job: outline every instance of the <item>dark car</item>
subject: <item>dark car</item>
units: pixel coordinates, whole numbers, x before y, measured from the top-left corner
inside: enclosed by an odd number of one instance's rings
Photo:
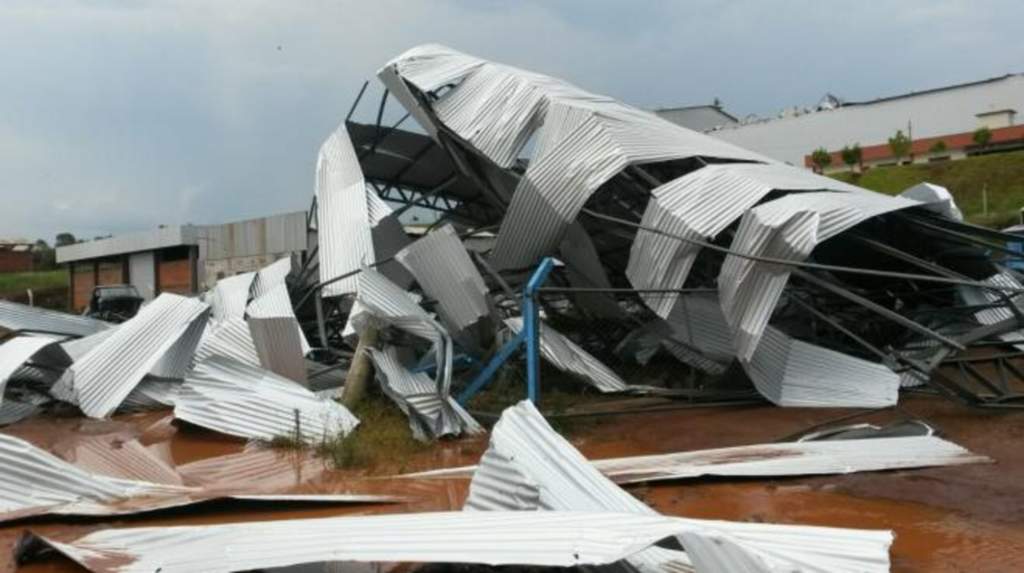
[[[94,288],[91,296],[89,305],[85,312],[86,316],[116,323],[124,322],[136,315],[144,300],[133,285],[103,285]]]

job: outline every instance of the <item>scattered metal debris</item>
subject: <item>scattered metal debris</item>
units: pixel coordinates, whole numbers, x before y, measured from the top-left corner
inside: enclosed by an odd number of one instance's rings
[[[120,325],[114,333],[98,344],[68,368],[57,385],[64,387],[55,393],[58,397],[70,395],[86,415],[97,418],[109,416],[145,376],[163,363],[165,374],[182,378],[190,363],[208,314],[208,305],[196,300],[172,294],[163,294],[145,307],[133,318]]]
[[[118,455],[112,468],[108,461],[91,455],[110,456],[112,450],[104,449],[76,453],[86,458],[72,465],[16,437],[0,434],[0,522],[42,515],[106,516],[132,514],[166,509],[226,498],[273,502],[288,501],[308,501],[330,503],[372,503],[397,501],[394,496],[364,495],[286,495],[253,491],[245,482],[236,482],[230,487],[211,489],[182,485],[179,480],[168,479],[169,468],[141,446],[129,446],[129,450]],[[125,477],[113,477],[95,472],[113,469]]]
[[[197,365],[174,400],[175,418],[223,433],[244,438],[268,441],[283,437],[293,437],[297,442],[315,445],[352,431],[359,422],[344,406],[330,399],[320,397],[308,390],[271,372],[221,356],[212,356]]]
[[[551,428],[531,403],[525,401],[507,410],[492,431],[490,446],[473,477],[465,509],[473,511],[614,511],[642,515],[655,515],[654,510],[614,484]],[[745,571],[766,573],[781,570],[796,570],[808,572],[885,572],[889,570],[888,550],[893,540],[892,532],[682,519],[687,526],[677,534],[684,551],[655,547],[627,558],[628,562],[641,571],[664,571],[666,567],[689,566],[699,573],[731,571],[739,564]]]

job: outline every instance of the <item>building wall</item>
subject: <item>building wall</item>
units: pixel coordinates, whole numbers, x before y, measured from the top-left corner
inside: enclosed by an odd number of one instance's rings
[[[129,269],[129,283],[135,286],[141,296],[146,300],[150,300],[154,298],[156,293],[156,266],[154,258],[154,253],[150,251],[138,253],[132,253],[129,257],[128,265]]]
[[[113,285],[124,284],[128,281],[125,275],[125,261],[120,257],[99,261],[97,265],[96,285]]]
[[[96,284],[96,263],[92,261],[73,263],[69,273],[71,284],[72,311],[77,313],[82,311],[88,307],[93,288]]]
[[[977,114],[1007,109],[1024,110],[1024,75],[1016,75],[985,82],[847,106],[837,109],[744,125],[708,132],[713,136],[779,160],[802,166],[804,156],[821,147],[831,151],[857,143],[864,147],[884,144],[900,128],[906,133],[909,125],[914,140],[974,131],[983,124]]]
[[[31,251],[22,251],[0,250],[0,273],[28,272],[32,270],[33,266],[33,256]]]

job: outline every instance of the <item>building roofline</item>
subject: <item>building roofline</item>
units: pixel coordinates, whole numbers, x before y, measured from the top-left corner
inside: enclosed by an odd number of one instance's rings
[[[716,106],[712,104],[700,104],[698,105],[663,107],[654,108],[650,110],[655,113],[662,112],[681,111],[701,109],[712,109],[736,122],[740,121],[735,116],[725,110],[720,106]]]

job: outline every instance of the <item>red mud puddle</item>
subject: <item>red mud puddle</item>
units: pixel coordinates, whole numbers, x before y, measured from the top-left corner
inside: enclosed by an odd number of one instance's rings
[[[666,485],[631,491],[661,513],[698,518],[871,529],[889,529],[895,532],[895,542],[891,550],[892,572],[897,573],[1005,573],[1024,571],[1024,523],[992,523],[954,512],[916,503],[862,498],[809,487],[788,480],[777,486],[760,483],[714,483]]]
[[[904,400],[905,408],[936,422],[954,441],[997,460],[998,464],[890,473],[737,482],[703,481],[630,488],[632,492],[664,514],[703,518],[895,530],[892,571],[900,573],[1005,573],[1024,570],[1024,491],[1019,485],[1024,456],[1017,442],[1024,426],[1024,414],[994,416],[963,410],[940,401]],[[173,426],[167,412],[121,417],[112,421],[94,421],[73,417],[46,417],[4,429],[76,463],[105,468],[94,452],[116,452],[115,460],[146,451],[187,484],[214,488],[236,488],[240,484],[268,493],[356,493],[397,495],[412,498],[408,504],[282,506],[233,501],[218,502],[157,513],[103,520],[52,518],[0,526],[0,572],[55,573],[82,572],[80,568],[57,556],[16,567],[13,561],[13,546],[27,528],[45,535],[77,536],[97,528],[187,525],[307,518],[394,512],[460,510],[468,490],[468,480],[390,480],[372,476],[475,464],[486,446],[486,440],[446,441],[387,467],[359,473],[333,471],[309,453],[253,447],[202,429]],[[574,434],[572,441],[591,459],[766,442],[849,411],[747,407],[722,409],[662,412],[606,418]],[[873,413],[868,421],[885,421],[893,412]]]

